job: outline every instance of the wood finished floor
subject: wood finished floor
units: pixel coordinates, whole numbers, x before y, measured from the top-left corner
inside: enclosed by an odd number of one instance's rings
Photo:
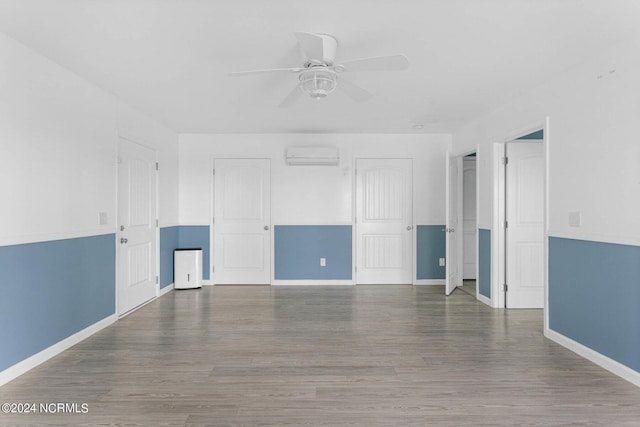
[[[476,281],[474,280],[465,280],[467,279],[463,280],[463,285],[457,288],[456,291],[462,291],[470,295],[475,298],[477,293],[476,288]]]
[[[40,366],[0,388],[0,402],[87,402],[89,413],[73,415],[0,415],[0,426],[16,425],[279,426],[595,425],[640,425],[640,389],[542,337],[542,312],[538,310],[492,310],[459,290],[445,298],[441,286],[273,287],[210,287],[169,293]]]

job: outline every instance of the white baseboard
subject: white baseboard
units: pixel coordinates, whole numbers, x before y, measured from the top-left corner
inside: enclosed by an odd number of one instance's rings
[[[640,372],[634,370],[604,355],[581,344],[559,333],[549,329],[544,329],[544,336],[594,363],[633,384],[640,387]]]
[[[171,283],[171,284],[164,287],[160,289],[158,296],[159,297],[160,297],[174,290],[174,283]]]
[[[202,280],[202,285],[205,286],[211,286],[215,284],[210,280]]]
[[[341,286],[351,286],[355,284],[353,280],[273,280],[271,284],[274,286],[328,286],[326,285],[332,286],[336,285]]]
[[[84,329],[41,351],[6,369],[0,373],[0,386],[5,384],[59,354],[92,335],[117,321],[118,317],[115,313],[103,319]]]
[[[492,307],[492,300],[483,295],[479,293],[477,293],[477,297],[478,301],[479,301],[491,307]]]
[[[428,286],[435,285],[445,285],[445,279],[417,279],[414,283],[414,285],[430,285]]]

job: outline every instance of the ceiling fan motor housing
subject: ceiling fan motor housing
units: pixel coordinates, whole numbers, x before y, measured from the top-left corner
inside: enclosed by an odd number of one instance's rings
[[[307,67],[314,64],[325,64],[329,66],[334,64],[336,52],[338,44],[337,40],[333,36],[326,34],[314,34],[318,37],[322,39],[322,58],[308,58],[308,62],[304,65]],[[303,49],[303,56],[305,53]]]

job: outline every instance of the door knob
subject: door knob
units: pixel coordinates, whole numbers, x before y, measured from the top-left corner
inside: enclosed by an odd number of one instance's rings
[[[126,238],[121,238],[120,241],[121,244],[127,243],[128,241],[128,239]]]
[[[412,226],[408,226],[406,227],[407,231],[413,230],[412,229],[413,227]]]
[[[264,230],[269,230],[269,226],[264,226]]]

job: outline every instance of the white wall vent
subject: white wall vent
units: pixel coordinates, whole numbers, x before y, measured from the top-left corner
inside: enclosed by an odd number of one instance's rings
[[[302,147],[290,147],[286,149],[285,158],[287,165],[320,165],[335,166],[339,165],[339,150],[337,147],[325,146],[306,146]]]

